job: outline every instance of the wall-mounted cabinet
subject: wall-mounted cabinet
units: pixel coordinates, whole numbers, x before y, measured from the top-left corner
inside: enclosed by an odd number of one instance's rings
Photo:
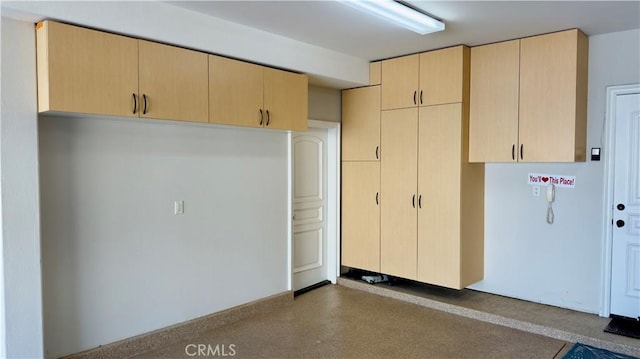
[[[207,55],[203,53],[167,45],[147,41],[139,40],[139,93],[142,99],[138,113],[141,118],[149,118],[198,122],[208,122],[208,106]]]
[[[92,114],[208,122],[207,96],[208,86],[206,81],[207,67],[207,54],[175,47],[50,21],[44,21],[38,25],[37,32],[38,95],[39,111],[74,112]]]
[[[50,21],[42,21],[37,26],[38,104],[40,112],[70,112],[103,115],[217,123],[300,131],[307,130],[307,111],[308,101],[307,76],[211,55],[196,51]]]
[[[564,162],[584,161],[586,157],[586,115],[588,60],[588,38],[578,29],[475,47],[471,51],[470,139],[469,159],[473,162]]]
[[[264,107],[266,114],[266,118],[265,127],[275,129],[299,131],[307,130],[308,100],[308,84],[307,76],[265,67],[264,70]]]
[[[213,55],[209,55],[209,83],[211,91],[209,93],[209,114],[211,123],[252,127],[264,127],[265,121],[263,106],[264,72],[262,66]]]
[[[378,161],[380,158],[380,86],[371,86],[346,90],[342,91],[342,161]]]
[[[469,48],[464,45],[450,48],[401,57],[382,61],[381,70],[382,99],[381,108],[384,110],[460,102],[466,101],[464,89],[464,85],[468,78],[468,67],[462,66],[469,61]]]
[[[135,99],[138,93],[138,40],[130,38],[49,21],[45,21],[37,25],[37,47],[38,105],[40,112],[55,111],[100,114],[128,117],[137,117],[138,113],[133,111]]]
[[[301,131],[307,130],[307,76],[269,68],[253,64],[213,55],[209,55],[209,114],[211,123],[215,123],[251,127],[260,127]]]

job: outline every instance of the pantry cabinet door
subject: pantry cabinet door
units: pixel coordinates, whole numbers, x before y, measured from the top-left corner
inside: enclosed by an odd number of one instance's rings
[[[416,279],[417,243],[417,191],[418,108],[383,111],[381,126],[381,142],[384,153],[381,162],[381,271],[383,273],[410,279]]]
[[[462,103],[424,107],[420,109],[419,135],[418,216],[418,280],[425,282],[448,287],[458,288],[460,281],[461,234],[460,229],[460,207],[462,144]]]
[[[342,265],[380,273],[380,163],[371,161],[367,162],[354,162],[342,162],[342,253]]]

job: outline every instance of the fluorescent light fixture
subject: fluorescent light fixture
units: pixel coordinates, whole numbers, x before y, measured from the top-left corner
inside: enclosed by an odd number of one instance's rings
[[[434,32],[441,31],[445,29],[444,23],[412,8],[394,0],[338,0],[342,3],[371,15],[373,15],[422,35]]]

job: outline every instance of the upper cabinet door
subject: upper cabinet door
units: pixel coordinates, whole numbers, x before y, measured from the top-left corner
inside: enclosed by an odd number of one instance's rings
[[[382,93],[381,110],[405,108],[418,106],[419,68],[420,55],[411,55],[382,61],[381,88]]]
[[[372,86],[342,91],[342,157],[343,161],[377,161],[380,157],[380,86]]]
[[[452,103],[466,102],[468,94],[469,65],[469,48],[465,46],[459,46],[440,50],[427,52],[420,54],[420,68],[419,72],[420,84],[418,96],[418,101],[421,106],[427,106]]]
[[[198,122],[208,122],[208,59],[207,54],[199,52],[142,40],[139,40],[139,59],[140,63],[139,80],[139,86],[142,110],[139,117]]]
[[[588,53],[588,38],[577,29],[522,39],[520,49],[520,110],[519,133],[521,151],[520,160],[526,162],[565,162],[584,161],[586,156],[586,116]]]
[[[470,99],[469,148],[469,162],[517,162],[518,142],[519,69],[520,39],[471,48]]]
[[[265,127],[269,128],[299,131],[307,130],[308,97],[307,80],[307,76],[269,68],[264,68],[264,109],[266,113],[266,118]]]
[[[262,127],[266,121],[266,115],[262,109],[263,105],[263,67],[257,65],[217,56],[209,55],[209,114],[211,123],[252,127]]]
[[[126,37],[49,21],[45,21],[37,25],[38,106],[40,112],[53,111],[75,112],[132,117],[138,117],[134,112],[134,94],[138,94],[138,40]]]

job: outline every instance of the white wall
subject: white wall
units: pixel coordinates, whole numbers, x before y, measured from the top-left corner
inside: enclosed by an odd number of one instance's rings
[[[35,358],[42,356],[42,317],[39,216],[38,207],[38,172],[35,49],[35,41],[33,30],[33,24],[1,18],[1,68],[0,169],[0,187],[2,223],[2,252],[4,308],[3,334],[4,338],[0,352],[10,358],[18,357]]]
[[[182,138],[173,139],[159,130],[149,141],[166,141],[165,156],[175,149],[190,153],[182,173],[171,173],[167,179],[177,184],[153,183],[145,189],[146,199],[163,200],[163,205],[151,206],[163,213],[147,213],[149,202],[134,202],[130,187],[103,193],[103,183],[95,182],[93,187],[83,187],[84,176],[95,177],[91,171],[58,172],[45,162],[42,167],[43,261],[45,277],[41,280],[38,189],[38,162],[34,30],[32,21],[46,16],[239,57],[301,71],[308,70],[332,81],[343,76],[348,81],[367,82],[368,64],[364,61],[247,28],[242,28],[160,3],[3,3],[2,12],[25,21],[2,18],[2,99],[1,154],[3,233],[3,258],[2,297],[7,303],[0,337],[1,353],[13,357],[38,357],[43,356],[42,289],[44,285],[46,356],[54,356],[74,352],[213,312],[285,290],[287,282],[286,213],[280,206],[286,203],[286,135],[282,133],[256,134],[250,130],[204,129],[166,123],[187,135],[208,136],[205,141],[191,143]],[[310,112],[320,119],[335,120],[339,118],[339,91],[311,86]],[[244,183],[231,176],[213,175],[200,150],[210,154],[222,151],[221,158],[235,157],[237,174],[245,174]],[[153,217],[153,231],[138,237],[134,244],[141,261],[136,262],[123,241],[132,237],[117,232],[121,222],[135,220],[150,226]],[[172,209],[173,191],[179,182],[189,183],[187,190],[199,191],[196,200],[186,198],[187,215],[161,220]],[[49,136],[57,129],[46,127],[44,159],[63,153],[68,167],[79,167],[67,146],[75,142],[64,139],[57,148]],[[214,209],[215,221],[206,216],[201,201],[214,200],[216,195],[223,196],[222,206]],[[232,255],[208,258],[209,252],[230,238],[240,242],[225,242]],[[181,297],[150,305],[149,296],[181,292]],[[93,127],[74,127],[72,119],[55,119],[63,126],[89,132]],[[145,257],[142,249],[159,244],[160,255]],[[202,233],[185,232],[188,223],[216,238],[210,242]],[[174,241],[180,234],[192,247],[185,253]],[[121,262],[134,267],[125,281],[117,280],[127,268],[116,264]],[[269,192],[273,197],[246,197],[258,189]],[[239,215],[237,207],[226,208],[233,198],[236,205],[252,205]],[[136,286],[144,274],[155,273],[145,279],[145,291]],[[253,46],[258,39],[271,50],[261,51]],[[84,209],[75,217],[60,208]],[[131,208],[146,209],[133,213],[152,217],[124,217],[132,212]],[[239,247],[248,253],[241,261],[236,255]],[[100,211],[84,210],[92,200]],[[144,310],[134,314],[141,306],[152,308],[155,316]],[[115,162],[114,174],[119,164],[130,170],[132,164]],[[106,222],[97,223],[87,216],[94,214]],[[239,233],[229,228],[240,220]],[[204,181],[215,192],[203,191]],[[68,186],[51,189],[52,182]],[[112,144],[121,146],[114,132]],[[105,240],[106,249],[93,241]],[[237,35],[236,41],[229,40],[228,33]],[[248,148],[238,149],[240,143],[249,143]],[[185,267],[174,272],[172,265]],[[124,313],[126,324],[118,322]],[[139,173],[142,178],[150,177],[149,173]],[[193,191],[184,197],[196,197]],[[205,143],[216,139],[215,145]]]
[[[310,119],[326,121],[339,122],[341,121],[341,92],[335,89],[315,86],[309,86],[309,93],[308,116]]]
[[[156,1],[1,1],[2,13],[35,22],[44,18],[55,19],[81,25],[191,48],[301,72],[312,75],[314,81],[323,86],[331,85],[347,87],[368,84],[369,68],[368,61],[348,55],[259,30]]]
[[[563,164],[487,164],[485,183],[485,280],[471,287],[479,290],[594,313],[600,312],[602,284],[602,260],[603,226],[608,225],[603,212],[604,161],[594,162],[588,161],[583,163]],[[606,86],[640,82],[640,29],[590,37],[587,147],[602,147],[605,153],[610,149],[601,143],[606,104],[605,100]],[[528,172],[572,175],[577,177],[575,189],[558,188],[554,206],[555,222],[552,226],[546,223],[546,197],[532,197],[531,186],[526,184]]]
[[[46,353],[49,358],[71,353],[167,326],[287,290],[287,135],[283,132],[237,129],[154,121],[40,117],[40,161],[45,338]],[[174,200],[185,200],[185,215],[174,215]]]

